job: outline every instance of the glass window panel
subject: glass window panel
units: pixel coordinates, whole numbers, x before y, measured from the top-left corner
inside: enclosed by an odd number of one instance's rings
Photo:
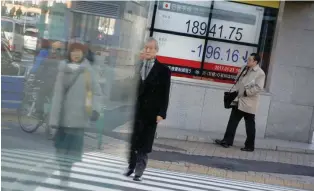
[[[9,21],[1,20],[1,31],[9,32],[13,32],[13,23]]]

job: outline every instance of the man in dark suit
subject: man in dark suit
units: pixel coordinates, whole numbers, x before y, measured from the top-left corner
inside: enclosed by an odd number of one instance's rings
[[[141,53],[140,57],[142,66],[140,72],[141,79],[139,81],[137,95],[136,97],[135,118],[133,126],[133,132],[131,138],[131,144],[129,156],[129,166],[125,175],[129,176],[135,172],[134,181],[141,181],[141,177],[146,167],[148,158],[147,154],[151,152],[156,132],[157,124],[166,119],[166,115],[168,106],[170,86],[171,76],[171,72],[169,68],[159,62],[156,58],[156,54],[158,51],[158,42],[153,38],[149,38],[145,45],[144,49]]]

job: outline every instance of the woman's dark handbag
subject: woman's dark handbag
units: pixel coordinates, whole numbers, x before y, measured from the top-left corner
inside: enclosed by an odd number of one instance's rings
[[[100,115],[97,111],[93,111],[91,117],[90,116],[90,121],[94,122],[98,120],[100,116]]]
[[[231,92],[231,91],[233,88],[237,83],[244,72],[245,70],[246,72],[247,67],[245,67],[241,72],[237,79],[236,79],[235,83],[228,92],[224,92],[224,107],[227,109],[233,108],[232,107],[231,105],[232,103],[238,95],[238,92],[236,91]]]

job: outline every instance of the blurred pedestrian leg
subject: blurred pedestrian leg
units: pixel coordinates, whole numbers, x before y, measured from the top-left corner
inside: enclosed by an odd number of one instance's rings
[[[56,149],[56,153],[59,164],[60,170],[60,174],[63,174],[65,179],[68,179],[73,163],[81,161],[81,157],[83,152],[84,136],[84,129],[82,128],[76,128],[78,129],[70,128],[60,127],[57,131],[54,141],[54,145]],[[71,162],[67,162],[70,161],[66,159],[70,159]],[[63,170],[65,167],[65,171]]]
[[[93,124],[92,124],[95,128],[96,126],[97,132],[97,148],[100,149],[101,149],[102,144],[103,142],[102,137],[103,139],[103,133],[105,125],[104,113],[102,113],[104,112],[100,113],[99,119]]]

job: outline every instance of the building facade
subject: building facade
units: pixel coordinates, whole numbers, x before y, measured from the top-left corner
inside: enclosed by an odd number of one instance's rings
[[[97,57],[96,66],[105,91],[108,95],[108,99],[123,102],[127,99],[132,102],[133,95],[136,84],[134,79],[138,53],[145,38],[153,35],[159,42],[160,50],[158,54],[158,60],[169,66],[173,74],[168,119],[160,125],[159,131],[174,131],[176,136],[186,137],[191,135],[200,136],[209,141],[211,133],[222,134],[225,130],[230,111],[223,108],[223,93],[230,88],[240,67],[245,64],[249,54],[256,51],[262,56],[261,66],[267,76],[265,89],[261,96],[259,107],[256,117],[257,138],[271,138],[310,143],[313,137],[314,123],[314,97],[313,52],[312,46],[314,38],[314,7],[313,2],[245,1],[156,1],[136,2],[138,1],[112,2],[71,1],[67,3],[67,10],[65,24],[67,31],[66,39],[79,38],[90,42],[92,51],[96,53]],[[241,122],[237,134],[241,136],[245,134],[244,122]]]
[[[269,137],[304,142],[310,142],[313,140],[314,122],[314,110],[313,112],[314,100],[314,49],[311,47],[314,42],[314,2],[286,2],[281,4],[276,33],[276,38],[273,46],[270,69],[269,70],[266,91],[271,92],[271,100],[268,115],[265,137]]]
[[[214,1],[198,2],[179,2],[159,1],[155,6],[149,33],[158,40],[160,45],[159,60],[168,65],[173,72],[169,113],[168,119],[161,126],[159,130],[161,134],[171,138],[179,137],[184,139],[195,136],[206,141],[211,141],[212,134],[223,134],[225,130],[230,111],[223,108],[223,93],[229,89],[240,66],[244,65],[248,54],[258,52],[262,58],[260,65],[267,75],[265,89],[261,96],[259,107],[256,117],[257,138],[272,138],[300,142],[311,143],[313,138],[314,114],[313,108],[314,97],[313,58],[314,50],[310,47],[314,39],[314,2],[218,2]],[[243,121],[239,127],[237,135],[246,135]]]

